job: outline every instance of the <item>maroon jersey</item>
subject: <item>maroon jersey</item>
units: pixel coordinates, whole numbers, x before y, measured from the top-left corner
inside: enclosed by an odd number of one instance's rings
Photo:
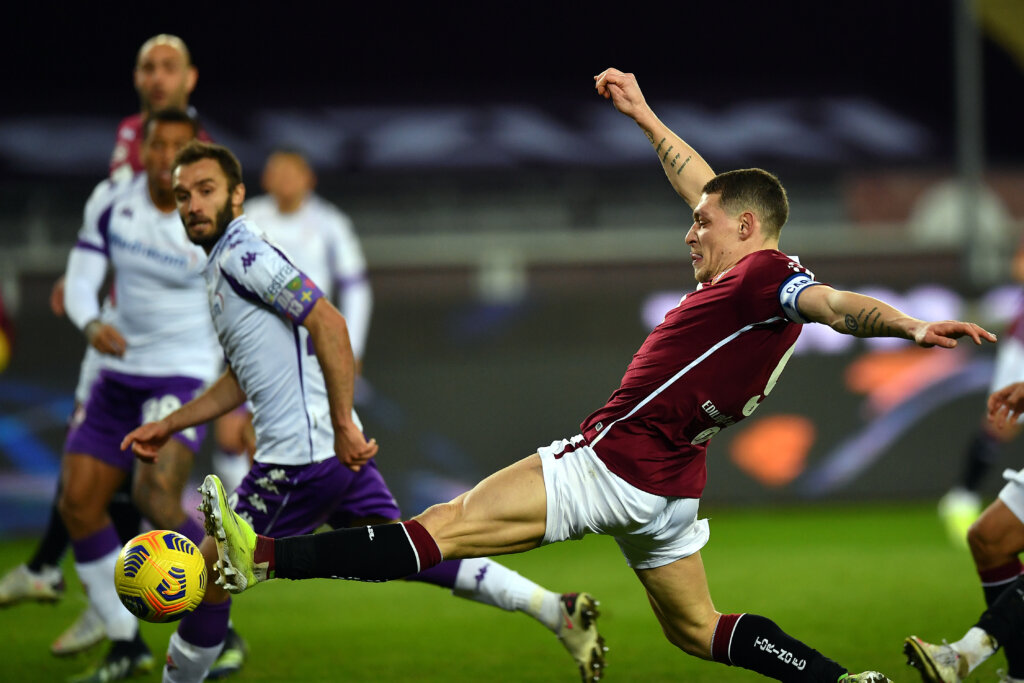
[[[144,119],[141,114],[134,114],[123,119],[118,127],[115,145],[111,157],[109,171],[112,178],[116,174],[124,174],[127,178],[143,169],[140,152],[142,137],[142,127]],[[199,140],[207,142],[211,141],[209,135],[200,127],[197,134]],[[195,112],[190,108],[189,112],[194,118]]]
[[[618,388],[604,406],[581,423],[582,434],[612,472],[639,489],[662,496],[699,498],[706,483],[706,450],[709,439],[720,430],[750,415],[771,391],[794,347],[803,320],[796,306],[797,296],[807,287],[817,284],[812,274],[788,256],[776,250],[762,250],[745,256],[733,267],[686,296],[650,334],[632,360]]]

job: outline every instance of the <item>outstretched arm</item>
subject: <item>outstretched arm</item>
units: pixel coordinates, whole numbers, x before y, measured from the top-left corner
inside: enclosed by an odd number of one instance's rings
[[[614,68],[609,68],[594,77],[598,94],[612,101],[617,110],[635,121],[645,133],[655,150],[671,185],[691,208],[695,208],[700,199],[703,186],[716,175],[705,160],[692,148],[660,121],[646,102],[633,73],[624,73]]]
[[[923,347],[940,346],[948,349],[957,346],[957,339],[967,336],[980,345],[983,341],[996,342],[996,336],[975,324],[957,321],[926,322],[912,317],[877,299],[851,291],[837,290],[826,285],[816,285],[804,289],[799,295],[797,306],[800,313],[808,320],[828,325],[839,332],[859,337],[900,337],[911,340]]]
[[[182,406],[159,421],[144,424],[126,435],[121,443],[121,451],[131,447],[136,456],[145,461],[155,461],[160,448],[166,443],[173,434],[193,426],[207,422],[235,409],[247,399],[232,369],[228,367],[225,371],[204,393]]]

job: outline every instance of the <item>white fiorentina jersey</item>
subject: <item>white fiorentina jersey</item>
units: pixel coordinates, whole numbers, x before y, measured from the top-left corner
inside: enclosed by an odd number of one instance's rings
[[[112,306],[103,308],[102,319],[116,328],[128,343],[124,357],[99,354],[99,367],[128,374],[150,376],[186,376],[211,382],[219,373],[222,357],[209,315],[202,275],[206,260],[205,251],[190,242],[177,212],[163,213],[151,202],[145,172],[120,183],[105,181],[98,186],[86,204],[84,221],[68,264],[65,299],[69,317],[81,328],[100,315],[98,296],[106,269],[113,269]]]
[[[310,278],[325,292],[330,294],[347,320],[354,353],[358,359],[363,355],[372,305],[372,299],[367,278],[367,263],[351,221],[348,216],[334,205],[315,194],[310,194],[297,211],[287,214],[280,212],[273,197],[266,195],[245,201],[245,215]]]
[[[280,251],[263,237],[260,229],[244,215],[234,220],[210,253],[205,272],[210,309],[216,330],[227,359],[251,405],[257,445],[256,461],[275,464],[296,465],[322,461],[334,456],[334,438],[324,377],[306,329],[301,323],[323,292]]]

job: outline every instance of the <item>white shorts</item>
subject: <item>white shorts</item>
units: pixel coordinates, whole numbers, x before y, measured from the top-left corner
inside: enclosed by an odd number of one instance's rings
[[[576,540],[589,533],[605,534],[615,538],[629,566],[635,569],[649,569],[665,565],[698,552],[709,540],[709,526],[706,519],[697,520],[699,499],[665,497],[640,490],[609,471],[580,434],[569,440],[559,440],[539,449],[547,498],[547,516],[544,544],[571,539]]]
[[[1017,471],[1010,469],[1006,469],[1003,473],[1003,478],[1009,482],[999,492],[998,497],[1023,524],[1024,522],[1024,470]]]
[[[1007,386],[1012,383],[1024,381],[1024,342],[1012,336],[1006,335],[1005,338],[1000,338],[998,345],[989,393],[992,393]]]

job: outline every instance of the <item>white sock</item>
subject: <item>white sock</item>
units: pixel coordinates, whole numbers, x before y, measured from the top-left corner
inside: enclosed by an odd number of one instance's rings
[[[251,468],[247,453],[229,453],[218,449],[212,455],[212,463],[214,471],[222,481],[226,491],[230,494],[238,487]]]
[[[959,641],[952,643],[951,647],[967,660],[970,672],[996,652],[999,646],[993,637],[981,628],[973,627]]]
[[[453,594],[510,611],[521,611],[535,618],[556,634],[560,624],[559,594],[547,590],[526,578],[489,558],[463,559],[456,578]]]
[[[92,561],[83,563],[75,562],[75,568],[85,588],[90,604],[104,622],[108,637],[112,640],[133,640],[138,630],[138,621],[123,605],[117,595],[113,579],[117,557],[120,549],[115,549],[106,555]]]
[[[163,671],[162,679],[163,683],[197,683],[203,681],[210,668],[220,653],[224,643],[211,647],[201,647],[193,645],[181,638],[178,633],[174,632],[171,637],[168,645],[167,658]]]

